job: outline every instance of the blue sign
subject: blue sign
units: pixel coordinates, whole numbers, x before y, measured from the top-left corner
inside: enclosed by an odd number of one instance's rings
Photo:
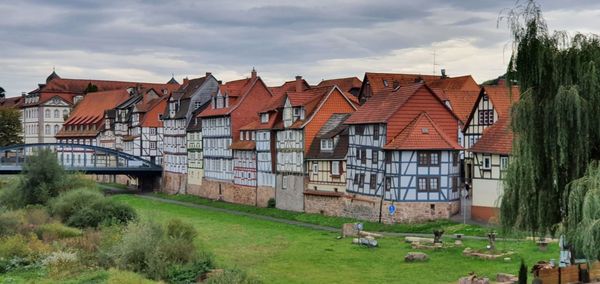
[[[396,209],[396,208],[393,204],[388,207],[388,208],[390,215],[393,215],[395,213]]]

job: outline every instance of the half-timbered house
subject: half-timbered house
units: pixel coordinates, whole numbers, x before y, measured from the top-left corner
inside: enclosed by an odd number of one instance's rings
[[[343,91],[351,94],[353,97],[358,98],[358,97],[362,83],[361,80],[356,77],[349,77],[345,78],[341,78],[322,80],[316,87],[331,86],[337,86]]]
[[[161,117],[164,129],[163,158],[163,166],[164,170],[163,181],[163,189],[168,192],[178,192],[182,193],[186,191],[188,158],[187,144],[186,140],[187,136],[186,129],[193,117],[192,112],[210,101],[212,94],[217,91],[219,83],[211,73],[207,72],[205,77],[198,78],[189,80],[185,78],[182,85],[178,90],[173,92],[168,98],[164,112]]]
[[[514,101],[518,101],[520,94],[518,87],[509,88],[504,85],[486,86],[482,87],[478,96],[467,119],[462,131],[464,136],[462,147],[467,150],[465,154],[465,181],[470,183],[473,176],[473,157],[472,152],[468,150],[482,137],[484,130],[493,125],[500,119],[508,119],[510,107]]]
[[[506,173],[508,166],[512,149],[513,134],[510,125],[510,116],[499,120],[493,125],[485,129],[481,137],[469,150],[473,155],[473,169],[471,201],[471,218],[480,221],[489,222],[487,221],[497,220],[500,204],[500,199],[503,193],[503,179]]]
[[[208,100],[205,104],[194,111],[193,116],[187,127],[187,146],[188,156],[187,193],[197,195],[200,190],[200,188],[204,174],[202,140],[202,123],[199,114],[211,104]]]
[[[374,220],[380,218],[387,222],[424,220],[449,217],[458,211],[459,196],[458,191],[459,163],[458,152],[461,148],[458,143],[459,119],[433,90],[423,83],[418,83],[398,88],[389,94],[373,97],[345,122],[349,125],[349,148],[347,162],[347,192],[362,196],[367,201],[365,207],[356,209],[360,211],[370,211],[356,217]],[[398,212],[391,216],[382,210],[395,203]]]
[[[327,86],[285,93],[281,101],[282,122],[276,127],[276,204],[277,208],[298,211],[304,211],[303,193],[306,187],[305,178],[306,172],[304,158],[318,132],[334,113],[351,113],[355,111],[356,107],[347,93],[343,92],[336,86]]]

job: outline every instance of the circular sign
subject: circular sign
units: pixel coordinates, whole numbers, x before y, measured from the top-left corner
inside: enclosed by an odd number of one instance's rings
[[[356,223],[356,228],[358,231],[362,231],[363,229],[363,223]]]
[[[389,206],[388,209],[390,214],[393,215],[395,213],[396,209],[396,208],[393,204]]]

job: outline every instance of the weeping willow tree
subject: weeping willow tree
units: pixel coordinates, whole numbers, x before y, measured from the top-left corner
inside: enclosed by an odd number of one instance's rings
[[[600,42],[596,36],[579,34],[570,37],[564,32],[549,32],[538,5],[532,0],[510,11],[506,18],[514,38],[513,52],[507,74],[509,85],[518,82],[521,92],[520,101],[512,108],[512,126],[515,136],[512,158],[505,181],[505,189],[501,205],[501,221],[504,228],[526,230],[536,235],[555,234],[560,229],[575,246],[577,252],[598,258],[598,253],[589,251],[585,241],[578,237],[583,228],[596,237],[600,235],[599,214],[590,211],[600,212],[600,198],[597,194],[600,189],[600,171],[593,161],[600,159],[600,52]]]

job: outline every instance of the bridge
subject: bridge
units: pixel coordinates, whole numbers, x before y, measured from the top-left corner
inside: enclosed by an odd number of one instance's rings
[[[0,147],[0,175],[13,174],[17,174],[21,173],[23,164],[37,151],[41,149],[49,149],[56,153],[59,164],[63,166],[66,171],[81,172],[86,174],[107,175],[125,175],[138,178],[141,189],[147,190],[156,188],[162,172],[162,167],[140,157],[129,154],[113,149],[97,146],[81,144],[55,143],[33,143],[31,144],[23,144]]]

